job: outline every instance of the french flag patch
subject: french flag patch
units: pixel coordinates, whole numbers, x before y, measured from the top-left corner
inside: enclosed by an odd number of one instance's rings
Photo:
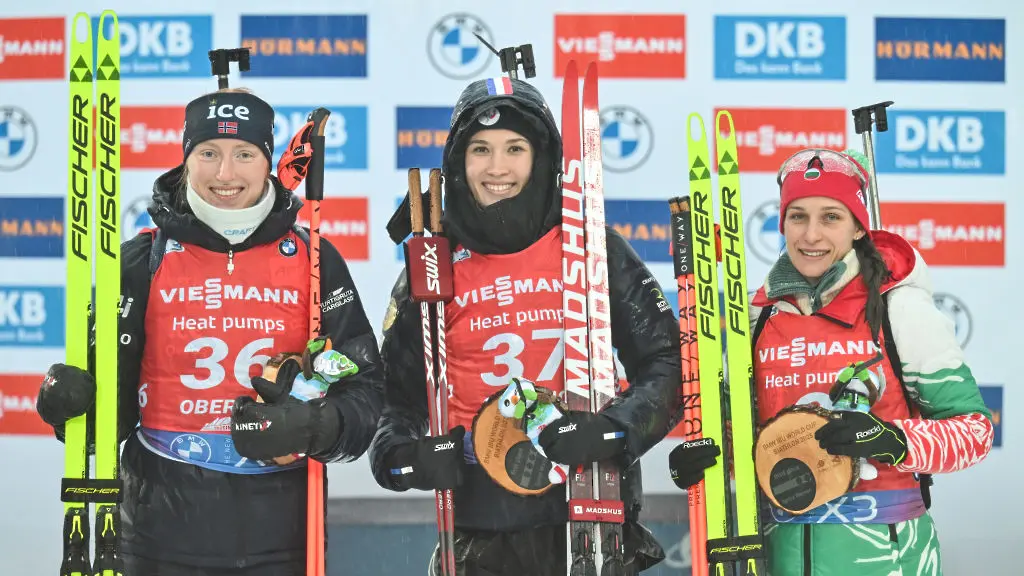
[[[500,77],[488,78],[486,82],[489,95],[503,95],[512,94],[513,90],[510,78],[503,76]]]

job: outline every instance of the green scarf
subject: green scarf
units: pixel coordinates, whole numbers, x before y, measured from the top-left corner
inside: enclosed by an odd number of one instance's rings
[[[859,274],[859,263],[855,250],[851,249],[842,259],[833,263],[815,283],[808,281],[795,267],[786,251],[782,254],[769,272],[765,285],[765,292],[770,299],[777,300],[786,296],[796,296],[798,301],[806,299],[809,303],[811,313],[816,312],[830,302],[847,283]]]

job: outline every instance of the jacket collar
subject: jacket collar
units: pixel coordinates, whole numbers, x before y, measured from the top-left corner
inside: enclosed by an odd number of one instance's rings
[[[241,251],[251,247],[276,241],[286,234],[293,226],[302,203],[298,196],[287,190],[274,175],[270,176],[276,198],[270,214],[245,241],[234,246],[195,216],[184,199],[179,184],[185,166],[180,165],[158,177],[154,184],[152,199],[148,209],[155,225],[162,229],[167,236],[179,242],[191,244],[216,252],[226,253],[230,250]]]

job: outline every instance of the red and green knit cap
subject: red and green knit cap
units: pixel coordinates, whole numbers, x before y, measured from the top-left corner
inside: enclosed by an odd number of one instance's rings
[[[866,160],[859,152],[849,149],[843,152],[834,150],[813,148],[801,150],[788,158],[782,165],[778,173],[777,181],[780,187],[780,214],[779,229],[782,233],[787,205],[795,200],[808,197],[827,197],[840,202],[847,207],[866,232],[870,235],[870,227],[866,199],[866,193],[868,186],[868,173],[865,167]]]

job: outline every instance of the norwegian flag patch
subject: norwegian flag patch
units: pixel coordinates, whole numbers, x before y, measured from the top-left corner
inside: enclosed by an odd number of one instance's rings
[[[233,121],[222,121],[218,123],[218,133],[223,134],[238,134],[238,123]]]

